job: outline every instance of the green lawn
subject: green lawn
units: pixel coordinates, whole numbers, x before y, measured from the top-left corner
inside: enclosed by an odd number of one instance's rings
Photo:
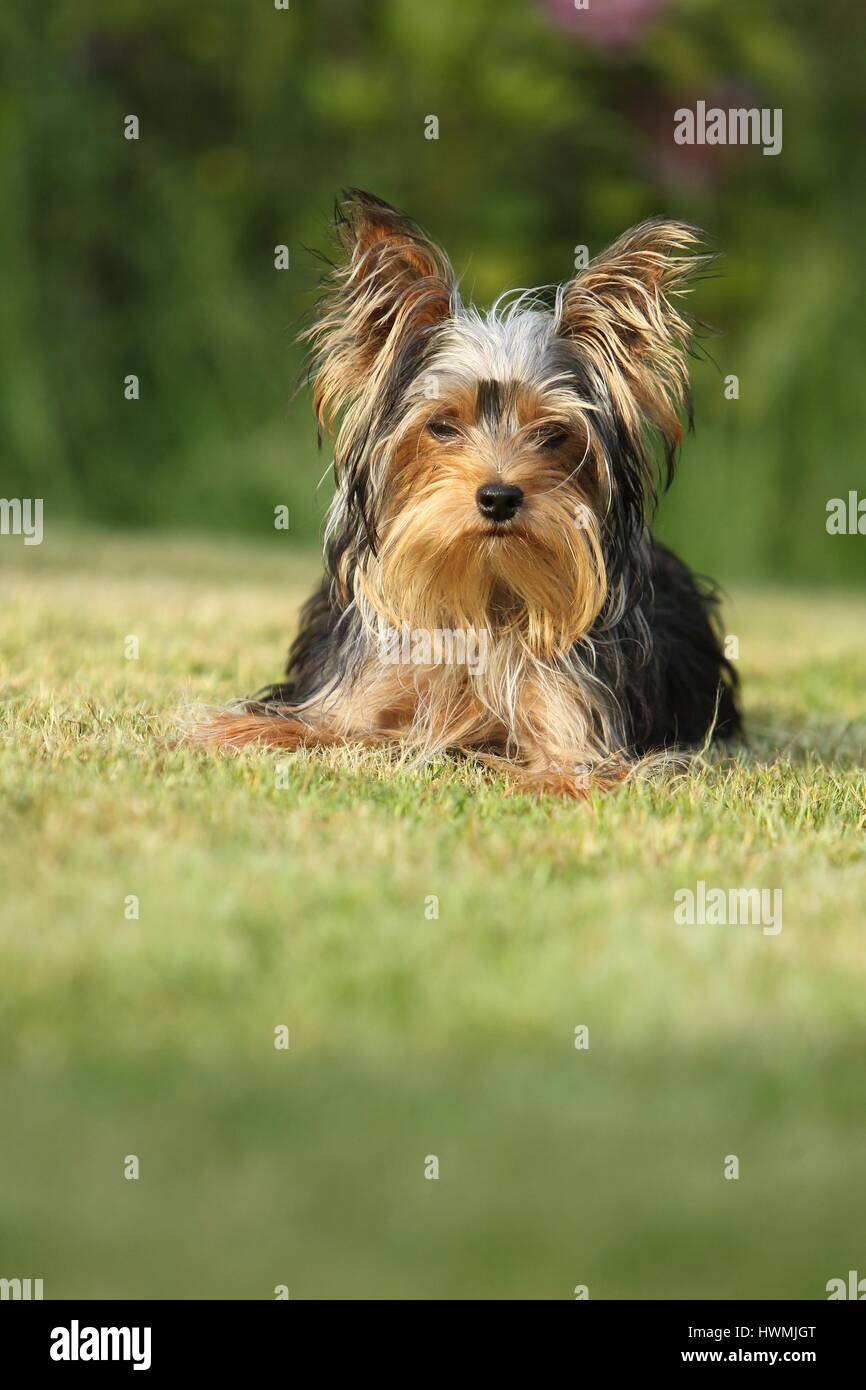
[[[826,1280],[866,1266],[866,850],[866,599],[737,590],[725,616],[738,641],[752,746],[741,757],[701,760],[677,780],[639,784],[588,805],[503,795],[504,784],[461,765],[396,772],[376,753],[293,754],[287,788],[275,785],[275,755],[216,756],[169,747],[163,737],[184,701],[246,694],[276,675],[316,557],[234,542],[47,533],[41,548],[1,539],[3,715],[0,962],[0,1277],[43,1277],[47,1297],[271,1298],[280,1283],[296,1298],[564,1298],[588,1284],[591,1298],[823,1298]],[[675,925],[672,894],[700,880],[712,886],[782,888],[784,927]],[[140,1158],[139,1181],[123,1178],[125,1156]],[[724,1180],[724,1159],[738,1156],[740,1180]],[[439,1157],[439,1181],[424,1179],[426,1156]],[[279,1024],[290,1028],[290,1050],[274,1049]],[[573,1046],[579,1024],[589,1026],[589,1050]],[[139,660],[124,657],[128,635],[139,638]],[[139,919],[124,916],[129,895],[139,898]]]

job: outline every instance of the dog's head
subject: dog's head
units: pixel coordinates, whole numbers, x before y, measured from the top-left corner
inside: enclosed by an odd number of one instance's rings
[[[504,296],[485,314],[462,304],[449,262],[410,220],[368,194],[351,192],[338,212],[336,226],[343,254],[329,276],[320,315],[307,334],[313,346],[314,402],[321,427],[335,433],[336,494],[329,525],[329,559],[338,584],[380,623],[513,630],[537,654],[566,650],[603,616],[615,616],[627,601],[629,558],[642,535],[647,504],[655,495],[654,435],[664,443],[667,482],[682,432],[678,413],[688,400],[686,357],[691,324],[672,301],[703,258],[692,254],[698,234],[683,223],[656,219],[634,228],[554,293],[519,291]]]

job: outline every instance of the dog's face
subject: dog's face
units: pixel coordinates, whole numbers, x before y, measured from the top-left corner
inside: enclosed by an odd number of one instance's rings
[[[355,194],[338,223],[347,258],[335,271],[322,315],[309,334],[315,345],[315,403],[321,422],[338,425],[335,456],[338,489],[330,521],[331,562],[343,587],[379,624],[486,629],[515,634],[534,652],[545,656],[569,649],[622,595],[627,555],[643,527],[644,502],[653,485],[647,433],[657,428],[672,453],[681,435],[676,409],[685,399],[687,324],[666,298],[681,285],[689,262],[676,255],[696,239],[681,223],[651,223],[634,230],[545,304],[537,292],[506,297],[486,315],[462,306],[448,261],[406,218],[366,195]]]
[[[365,567],[364,586],[376,607],[422,626],[485,627],[520,633],[535,651],[570,646],[598,615],[607,592],[598,518],[606,507],[588,419],[592,407],[573,387],[550,377],[549,317],[535,313],[499,325],[499,331],[455,316],[443,327],[425,367],[408,391],[383,480],[380,547],[374,564]],[[530,371],[530,353],[538,358]]]

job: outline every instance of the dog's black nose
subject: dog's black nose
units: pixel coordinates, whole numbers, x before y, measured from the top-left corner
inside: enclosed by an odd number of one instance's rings
[[[477,491],[476,499],[479,510],[486,519],[502,523],[513,518],[522,502],[524,494],[519,486],[495,483],[482,485]]]

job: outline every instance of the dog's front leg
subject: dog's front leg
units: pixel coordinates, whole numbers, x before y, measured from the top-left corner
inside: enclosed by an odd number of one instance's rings
[[[287,705],[215,712],[191,731],[191,739],[202,747],[238,750],[251,743],[290,751],[306,748],[342,746],[349,742],[371,745],[383,742],[382,737],[367,731],[349,731],[340,719],[306,708],[297,710]]]
[[[419,694],[412,679],[399,669],[372,661],[354,680],[327,688],[313,698],[297,703],[274,699],[249,702],[240,708],[215,711],[190,731],[191,738],[201,746],[236,750],[254,744],[291,751],[306,748],[322,748],[350,745],[379,747],[397,744],[412,720]]]
[[[510,790],[515,793],[527,793],[537,795],[548,795],[579,800],[588,799],[593,791],[606,792],[621,784],[628,774],[629,768],[625,763],[616,764],[582,765],[576,761],[565,766],[558,765],[552,761],[548,764],[533,768],[517,765],[508,767],[507,772],[512,784]]]
[[[526,682],[521,692],[515,734],[519,754],[508,770],[515,790],[584,800],[594,791],[608,791],[620,784],[628,775],[634,765],[623,749],[623,741],[606,708],[591,701],[577,683],[564,673],[545,670]]]

